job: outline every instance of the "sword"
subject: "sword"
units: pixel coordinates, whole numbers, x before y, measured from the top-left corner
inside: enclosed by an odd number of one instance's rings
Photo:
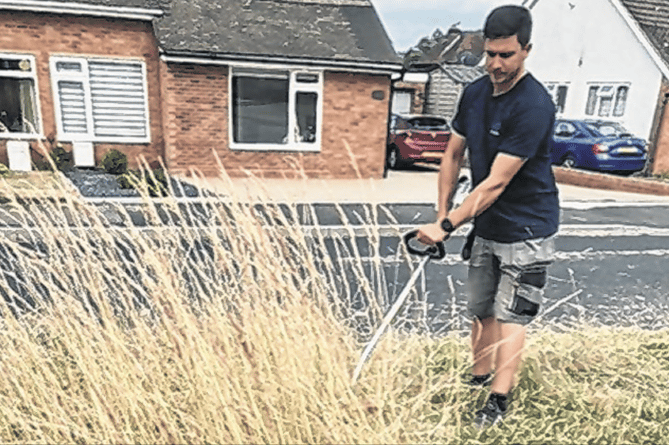
[[[427,246],[423,249],[418,249],[411,245],[410,241],[417,236],[418,231],[414,230],[404,235],[403,240],[410,254],[421,256],[422,258],[418,266],[414,271],[401,293],[385,315],[380,325],[369,342],[364,349],[354,371],[352,380],[354,385],[359,377],[364,365],[371,355],[374,348],[387,327],[388,327],[403,305],[417,279],[430,259],[443,259],[446,253],[444,243],[440,242],[434,245]]]

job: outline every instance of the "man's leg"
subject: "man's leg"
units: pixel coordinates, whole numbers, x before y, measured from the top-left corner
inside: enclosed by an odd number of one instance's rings
[[[514,376],[518,369],[521,362],[521,357],[524,346],[525,334],[525,326],[513,323],[497,322],[499,341],[497,347],[495,365],[496,373],[491,388],[491,392],[503,395],[509,394],[514,385]]]
[[[489,398],[484,407],[477,412],[474,423],[477,427],[482,428],[496,424],[506,414],[515,375],[519,367],[525,338],[525,326],[532,321],[539,311],[543,298],[543,292],[547,278],[547,268],[551,261],[554,253],[554,241],[552,237],[545,239],[529,240],[508,245],[502,244],[497,245],[495,252],[499,255],[501,274],[498,291],[495,300],[495,316],[497,320],[499,340],[497,347],[495,364],[496,368]]]
[[[467,377],[465,383],[474,386],[490,384],[490,379],[498,333],[497,323],[494,317],[494,302],[500,278],[499,262],[493,254],[490,242],[476,237],[473,247],[468,271],[469,297],[468,307],[472,320],[471,342],[473,363],[471,375]]]
[[[472,374],[475,376],[481,376],[490,374],[492,372],[495,349],[499,338],[499,329],[498,324],[494,317],[489,317],[482,320],[475,318],[472,324],[471,344],[473,359],[473,365]]]

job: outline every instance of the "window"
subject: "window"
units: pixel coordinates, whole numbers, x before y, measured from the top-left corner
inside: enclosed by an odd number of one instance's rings
[[[599,85],[591,85],[588,90],[588,95],[585,113],[590,116],[595,115],[599,117],[619,117],[624,116],[629,88],[629,85],[601,84]]]
[[[35,135],[41,133],[40,122],[38,116],[36,89],[36,80],[35,61],[32,56],[0,54],[0,137],[15,137]]]
[[[557,137],[572,137],[576,133],[576,129],[574,125],[568,122],[558,122],[555,128],[554,135]]]
[[[232,149],[319,151],[320,147],[322,80],[322,73],[293,70],[275,70],[248,68],[235,68],[231,77],[231,131]]]
[[[59,136],[64,140],[78,140],[138,143],[149,142],[149,125],[144,62],[123,60],[66,58],[52,58],[51,67],[55,97]]]
[[[551,82],[546,84],[546,88],[551,96],[556,107],[556,114],[563,114],[565,109],[567,93],[568,89],[568,84],[558,83]]]
[[[618,117],[623,116],[626,107],[627,95],[629,88],[628,86],[621,86],[617,88],[616,95],[615,104],[613,112],[613,116]]]

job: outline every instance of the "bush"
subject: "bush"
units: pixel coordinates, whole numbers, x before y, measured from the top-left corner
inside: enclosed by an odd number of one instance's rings
[[[153,169],[150,175],[146,175],[146,180],[150,196],[167,196],[169,188],[167,183],[168,179],[163,169]]]
[[[117,182],[119,186],[123,189],[134,189],[136,185],[138,180],[136,174],[132,172],[127,172],[117,177]]]
[[[72,153],[65,150],[61,144],[56,144],[50,152],[50,156],[55,166],[58,171],[65,171],[71,169],[73,165],[73,160]]]
[[[5,165],[1,163],[0,164],[0,176],[7,176],[10,172],[9,168]]]
[[[123,174],[117,178],[117,182],[122,189],[133,189],[146,190],[150,196],[154,197],[163,196],[168,196],[168,181],[166,173],[161,167],[148,172],[130,171]]]
[[[106,173],[117,175],[122,175],[127,173],[128,161],[127,156],[123,153],[115,149],[113,149],[106,153],[102,160],[102,167]]]

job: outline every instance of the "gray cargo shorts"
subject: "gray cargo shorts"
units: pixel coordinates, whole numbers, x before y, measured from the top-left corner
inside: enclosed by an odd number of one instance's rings
[[[469,297],[468,308],[471,315],[479,319],[494,317],[499,321],[525,325],[532,321],[539,312],[543,301],[544,288],[547,280],[547,268],[553,262],[555,250],[555,235],[549,237],[527,240],[514,243],[501,243],[476,237],[473,245],[469,268]]]

